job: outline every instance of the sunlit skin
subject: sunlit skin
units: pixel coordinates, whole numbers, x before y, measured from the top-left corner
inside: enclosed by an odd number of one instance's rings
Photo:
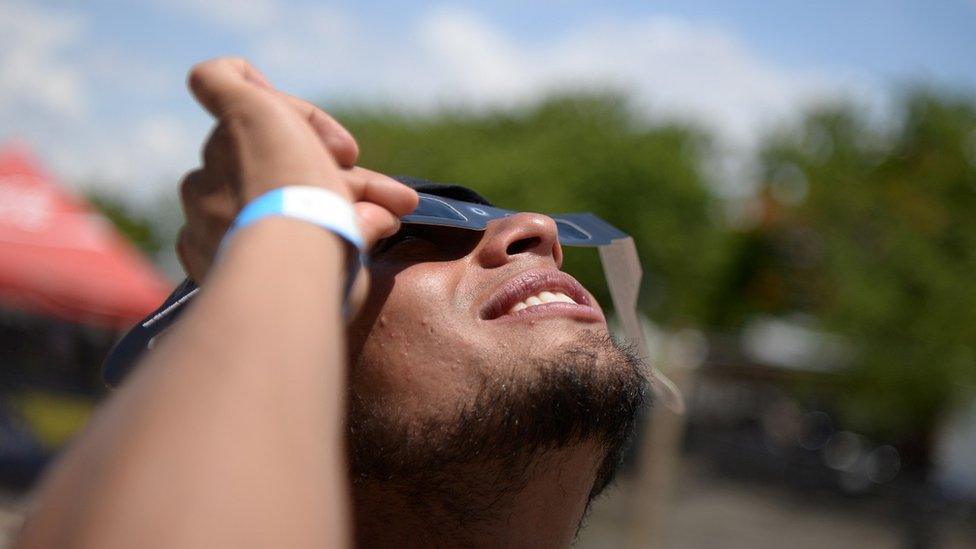
[[[606,457],[619,450],[643,397],[637,365],[605,340],[606,320],[592,296],[559,269],[563,259],[551,218],[524,213],[493,221],[483,233],[452,229],[400,229],[399,218],[417,207],[417,193],[389,177],[357,167],[358,146],[345,129],[318,107],[278,91],[244,59],[228,58],[200,63],[187,79],[194,96],[215,119],[215,129],[203,147],[202,166],[188,173],[180,188],[186,221],[176,248],[184,269],[204,289],[178,323],[171,327],[50,472],[39,491],[16,547],[440,547],[566,547],[575,535],[597,479],[609,479]],[[273,188],[311,184],[349,200],[370,256],[369,277],[360,276],[351,296],[342,296],[350,247],[336,235],[305,221],[272,216],[240,230],[214,255],[240,207]],[[551,289],[563,291],[576,302],[549,303],[507,314],[517,300]],[[397,472],[370,474],[362,462],[389,455]],[[485,395],[491,389],[477,416],[459,414]],[[395,452],[410,444],[414,462]],[[460,459],[446,459],[451,448],[460,450]],[[363,451],[359,444],[386,444]]]
[[[592,295],[588,295],[590,306],[542,306],[492,320],[481,319],[480,309],[503,283],[525,272],[560,269],[563,257],[552,218],[539,214],[523,213],[491,222],[484,233],[460,229],[430,228],[395,244],[384,252],[382,242],[372,257],[370,267],[373,289],[363,312],[350,327],[350,353],[363,368],[352,372],[352,381],[361,393],[394,400],[403,415],[428,414],[437,406],[453,409],[457,402],[468,398],[481,372],[470,371],[487,357],[502,356],[522,362],[568,342],[583,329],[603,334],[607,329],[602,311]]]
[[[563,258],[552,219],[539,214],[523,213],[491,222],[485,232],[429,227],[391,245],[381,242],[371,258],[372,291],[363,312],[350,328],[351,383],[360,394],[393,407],[402,419],[447,416],[472,397],[486,368],[511,368],[511,364],[523,364],[572,341],[582,329],[605,335],[607,328],[602,311],[591,295],[587,296],[592,307],[561,304],[540,307],[490,320],[482,318],[483,306],[502,285],[523,273],[559,270]],[[442,533],[436,538],[417,536],[418,530],[430,533],[438,518],[413,514],[411,500],[378,483],[353,487],[357,543],[362,546],[419,546],[451,540],[475,546],[568,546],[583,515],[603,449],[593,442],[548,452],[533,468],[532,480],[499,510],[502,520]],[[492,465],[487,463],[467,471],[474,479]],[[485,357],[504,357],[511,360],[484,361]]]

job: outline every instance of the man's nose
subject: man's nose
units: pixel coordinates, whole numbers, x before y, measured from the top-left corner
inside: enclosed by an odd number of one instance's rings
[[[479,245],[477,255],[479,263],[486,268],[492,268],[502,266],[514,260],[521,255],[530,254],[545,258],[551,258],[557,268],[561,267],[563,259],[556,223],[552,218],[541,214],[531,213],[518,213],[507,217],[494,220],[489,223]]]

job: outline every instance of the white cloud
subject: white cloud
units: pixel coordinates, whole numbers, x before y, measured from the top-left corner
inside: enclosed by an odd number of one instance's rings
[[[849,95],[877,101],[883,94],[864,77],[822,73],[774,65],[749,48],[731,29],[661,16],[634,19],[604,18],[525,42],[474,12],[450,8],[429,10],[401,23],[395,34],[370,20],[332,7],[281,0],[195,2],[190,0],[159,1],[156,6],[237,35],[239,52],[253,60],[281,88],[314,100],[324,98],[384,103],[408,109],[428,110],[445,104],[478,108],[524,104],[554,90],[572,88],[620,88],[630,92],[639,106],[656,119],[689,119],[717,132],[727,153],[720,160],[741,171],[763,131],[798,114],[804,105]],[[206,117],[186,109],[177,111],[157,99],[182,94],[182,76],[148,64],[140,53],[93,49],[86,43],[87,21],[82,17],[16,3],[0,5],[0,114],[7,123],[6,134],[18,133],[44,145],[56,168],[71,179],[97,179],[137,188],[171,182],[192,166],[205,131]],[[118,81],[115,91],[124,95],[130,109],[114,121],[90,115],[93,99],[93,82]],[[99,113],[116,112],[116,106],[108,103]]]
[[[770,64],[749,49],[728,29],[663,17],[652,17],[631,21],[605,19],[571,31],[551,41],[536,45],[521,45],[473,14],[449,11],[432,13],[420,22],[422,41],[417,50],[427,56],[428,76],[438,88],[425,90],[435,99],[489,103],[536,98],[556,88],[622,88],[631,92],[639,103],[658,118],[687,118],[708,126],[733,143],[748,144],[772,124],[796,114],[803,106],[852,94],[871,93],[871,85],[854,78],[781,67]]]
[[[175,189],[179,176],[197,165],[203,130],[174,114],[149,114],[118,127],[110,126],[93,130],[83,142],[76,142],[62,148],[50,158],[53,168],[78,186],[96,186],[136,202],[145,202],[156,198],[162,189]]]
[[[473,14],[460,11],[441,11],[432,13],[421,20],[416,34],[420,41],[420,51],[431,61],[423,64],[435,74],[422,75],[438,84],[439,89],[472,102],[496,102],[519,98],[524,99],[527,93],[538,92],[540,74],[534,67],[533,51],[522,51],[501,33]]]
[[[178,118],[162,115],[156,115],[145,119],[136,126],[135,138],[147,153],[156,157],[171,158],[178,156],[183,150],[181,143],[188,134]]]
[[[46,11],[15,2],[0,3],[0,115],[7,121],[25,110],[36,110],[47,116],[78,118],[86,112],[88,101],[82,75],[64,56],[77,43],[85,30],[85,21],[76,15]]]
[[[287,7],[274,0],[208,0],[204,1],[196,0],[158,0],[154,2],[161,8],[191,15],[211,25],[241,31],[247,31],[265,26]]]
[[[353,63],[368,59],[371,54],[368,38],[368,29],[361,28],[359,23],[342,12],[325,6],[311,6],[298,10],[277,10],[277,16],[266,21],[266,25],[251,37],[251,58],[261,68],[279,79],[284,79],[293,86],[306,87],[328,86],[330,82],[346,80]]]
[[[177,175],[193,166],[202,130],[173,113],[155,113],[139,106],[159,94],[163,81],[157,69],[137,62],[126,53],[93,46],[91,21],[77,13],[16,2],[2,2],[0,6],[0,120],[5,121],[0,130],[0,146],[6,141],[21,142],[33,149],[59,178],[70,187],[79,188],[93,183],[135,200],[152,198],[162,181],[172,184]],[[132,118],[105,116],[123,105],[136,113]]]
[[[876,105],[884,101],[881,89],[862,75],[826,73],[774,65],[749,48],[731,29],[661,16],[627,20],[609,18],[593,21],[550,37],[525,44],[472,11],[435,8],[404,27],[407,31],[392,36],[332,9],[314,13],[292,10],[270,21],[252,37],[253,57],[283,88],[318,98],[324,95],[362,101],[380,101],[404,108],[427,110],[445,105],[477,108],[523,104],[558,89],[620,89],[631,93],[638,106],[656,120],[687,120],[714,131],[718,137],[717,178],[732,181],[724,190],[739,193],[751,167],[749,161],[762,135],[777,125],[793,121],[807,105],[845,98]]]
[[[337,96],[368,101],[380,100],[408,108],[428,108],[445,104],[475,107],[515,104],[533,100],[557,88],[621,88],[632,93],[639,104],[657,118],[690,119],[717,131],[733,148],[750,148],[765,128],[797,114],[803,106],[844,96],[879,98],[880,94],[872,83],[859,76],[820,73],[772,64],[748,48],[730,29],[660,16],[631,20],[611,19],[596,20],[547,39],[524,44],[474,12],[455,9],[434,9],[403,26],[407,30],[393,36],[334,9],[281,5],[250,35],[251,57],[283,87],[298,93]]]

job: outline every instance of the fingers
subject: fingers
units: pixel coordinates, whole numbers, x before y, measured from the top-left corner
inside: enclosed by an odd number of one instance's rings
[[[269,92],[283,99],[303,118],[308,122],[340,167],[349,168],[355,165],[359,152],[357,143],[351,134],[333,118],[321,109],[309,102],[274,89],[262,73],[242,58],[221,58],[197,64],[189,73],[188,84],[198,101],[213,115],[219,119],[226,113],[227,108],[236,102],[248,100]]]
[[[415,209],[419,200],[415,191],[386,175],[360,167],[354,167],[342,171],[343,179],[348,185],[355,201],[363,200],[377,203],[389,209],[397,216],[406,215]],[[203,189],[202,185],[219,183],[222,175],[220,171],[222,164],[220,156],[226,148],[227,134],[226,126],[222,123],[215,127],[202,152],[205,169],[211,176],[207,178],[196,178],[193,182],[194,192],[211,192],[215,189]],[[341,128],[333,119],[332,123]]]
[[[223,168],[226,159],[227,153],[231,146],[231,137],[226,123],[220,121],[213,129],[210,134],[201,151],[201,156],[203,167],[209,174],[217,175]],[[224,184],[224,179],[220,177],[210,177],[205,179],[212,184]],[[196,193],[201,191],[199,183],[203,181],[199,181],[194,183],[197,188]]]
[[[202,283],[205,279],[206,275],[210,268],[213,258],[213,256],[204,252],[202,246],[197,243],[191,232],[186,225],[181,228],[176,241],[176,251],[178,259],[186,274],[197,283]]]
[[[184,212],[185,225],[181,231],[177,244],[177,250],[181,263],[188,274],[197,281],[203,281],[203,274],[208,270],[223,237],[236,215],[238,209],[237,202],[228,186],[218,177],[202,169],[189,172],[180,183],[181,204]]]
[[[186,239],[194,244],[194,248],[206,255],[212,255],[235,217],[239,206],[232,190],[210,166],[187,173],[180,184],[181,201],[188,229]],[[378,240],[394,233],[399,227],[399,217],[413,211],[418,199],[415,191],[391,178],[364,168],[355,168],[342,171],[351,188],[357,189],[358,200],[354,207],[366,245],[370,247]]]
[[[399,229],[401,220],[387,209],[371,202],[358,202],[353,205],[357,223],[364,241],[365,250],[370,250],[380,239],[394,235]]]
[[[358,158],[359,152],[358,145],[351,133],[327,113],[313,104],[301,99],[281,92],[277,92],[304,118],[308,121],[338,164],[344,168],[353,168]]]
[[[221,118],[227,110],[239,102],[246,102],[264,96],[271,88],[266,78],[245,60],[240,58],[219,58],[200,63],[193,67],[188,76],[188,86],[199,102],[216,118]]]
[[[358,156],[358,146],[350,133],[333,118],[313,104],[275,90],[261,73],[242,58],[222,58],[198,64],[189,72],[188,85],[197,99],[218,121],[202,151],[203,167],[187,175],[181,186],[181,196],[187,223],[180,235],[178,250],[181,261],[192,277],[200,279],[205,274],[224,234],[242,205],[272,189],[290,185],[314,185],[334,192],[353,202],[364,243],[370,247],[378,240],[394,233],[399,227],[399,218],[415,209],[419,200],[416,192],[392,178],[355,166]]]
[[[219,240],[222,235],[236,215],[238,209],[236,201],[230,189],[218,178],[204,170],[199,169],[190,172],[185,176],[180,185],[181,202],[187,222],[195,226],[200,226],[202,230],[208,233],[214,233],[215,240]]]
[[[419,201],[416,191],[388,176],[364,168],[356,167],[346,171],[346,180],[352,193],[354,200],[372,202],[387,209],[397,217],[409,214],[416,208]]]

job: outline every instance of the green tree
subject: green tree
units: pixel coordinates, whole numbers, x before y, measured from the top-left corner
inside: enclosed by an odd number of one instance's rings
[[[743,296],[736,304],[725,309],[724,323],[731,324],[757,312],[776,314],[799,312],[815,316],[825,329],[846,336],[854,352],[853,367],[840,402],[850,424],[867,432],[890,437],[913,437],[929,435],[943,413],[976,383],[976,138],[976,103],[970,98],[916,91],[906,96],[899,121],[891,128],[872,127],[856,109],[842,106],[820,110],[807,117],[799,132],[780,134],[769,140],[762,154],[764,217],[759,228],[738,238],[738,255],[726,293]]]

